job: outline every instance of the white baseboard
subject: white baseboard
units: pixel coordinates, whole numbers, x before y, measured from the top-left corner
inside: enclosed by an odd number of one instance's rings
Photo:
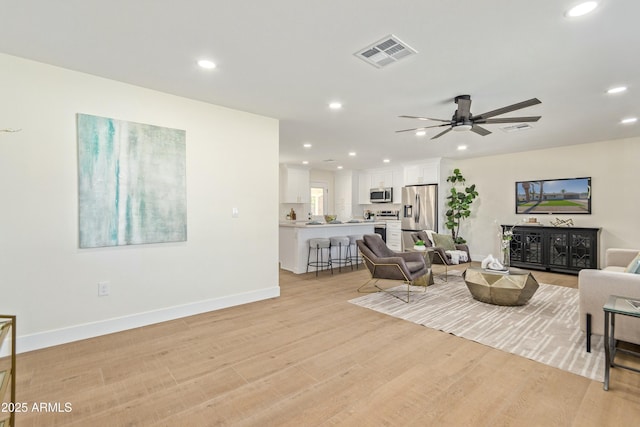
[[[79,325],[17,337],[16,349],[17,353],[21,353],[99,336],[153,324],[208,312],[276,297],[280,297],[280,288],[277,286],[269,288],[192,303],[146,312]]]

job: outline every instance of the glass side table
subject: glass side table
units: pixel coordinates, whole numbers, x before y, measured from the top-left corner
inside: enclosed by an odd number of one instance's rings
[[[618,347],[615,338],[615,316],[619,315],[635,317],[640,319],[640,300],[633,298],[611,295],[603,307],[604,313],[604,333],[605,355],[605,364],[604,391],[609,389],[610,368],[617,367],[640,373],[640,370],[632,367],[615,363],[615,357],[618,352],[634,356],[640,358],[640,353]]]

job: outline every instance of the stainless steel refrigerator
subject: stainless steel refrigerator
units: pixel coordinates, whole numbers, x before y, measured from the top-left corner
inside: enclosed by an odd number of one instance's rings
[[[407,248],[413,246],[413,241],[410,234],[425,229],[433,230],[437,232],[438,205],[438,188],[437,184],[431,184],[429,185],[421,185],[407,186],[402,188],[402,200],[401,223],[403,238],[403,248]]]

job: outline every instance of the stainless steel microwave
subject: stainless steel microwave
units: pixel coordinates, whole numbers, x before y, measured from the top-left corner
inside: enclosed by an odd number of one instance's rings
[[[370,203],[392,203],[393,199],[393,189],[389,187],[387,188],[374,188],[370,189]]]

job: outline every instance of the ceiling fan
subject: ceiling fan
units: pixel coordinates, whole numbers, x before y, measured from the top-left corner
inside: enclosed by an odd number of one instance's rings
[[[504,107],[478,115],[472,115],[470,111],[471,99],[469,95],[456,96],[454,100],[458,107],[451,120],[412,116],[403,115],[398,117],[412,119],[436,121],[443,122],[443,124],[395,131],[398,132],[404,132],[425,130],[425,129],[448,126],[448,128],[430,139],[435,139],[445,134],[453,129],[457,131],[469,130],[482,136],[486,136],[492,132],[480,126],[480,124],[488,124],[511,123],[534,122],[539,120],[541,116],[499,118],[490,118],[492,117],[542,103],[536,97],[528,100]]]

